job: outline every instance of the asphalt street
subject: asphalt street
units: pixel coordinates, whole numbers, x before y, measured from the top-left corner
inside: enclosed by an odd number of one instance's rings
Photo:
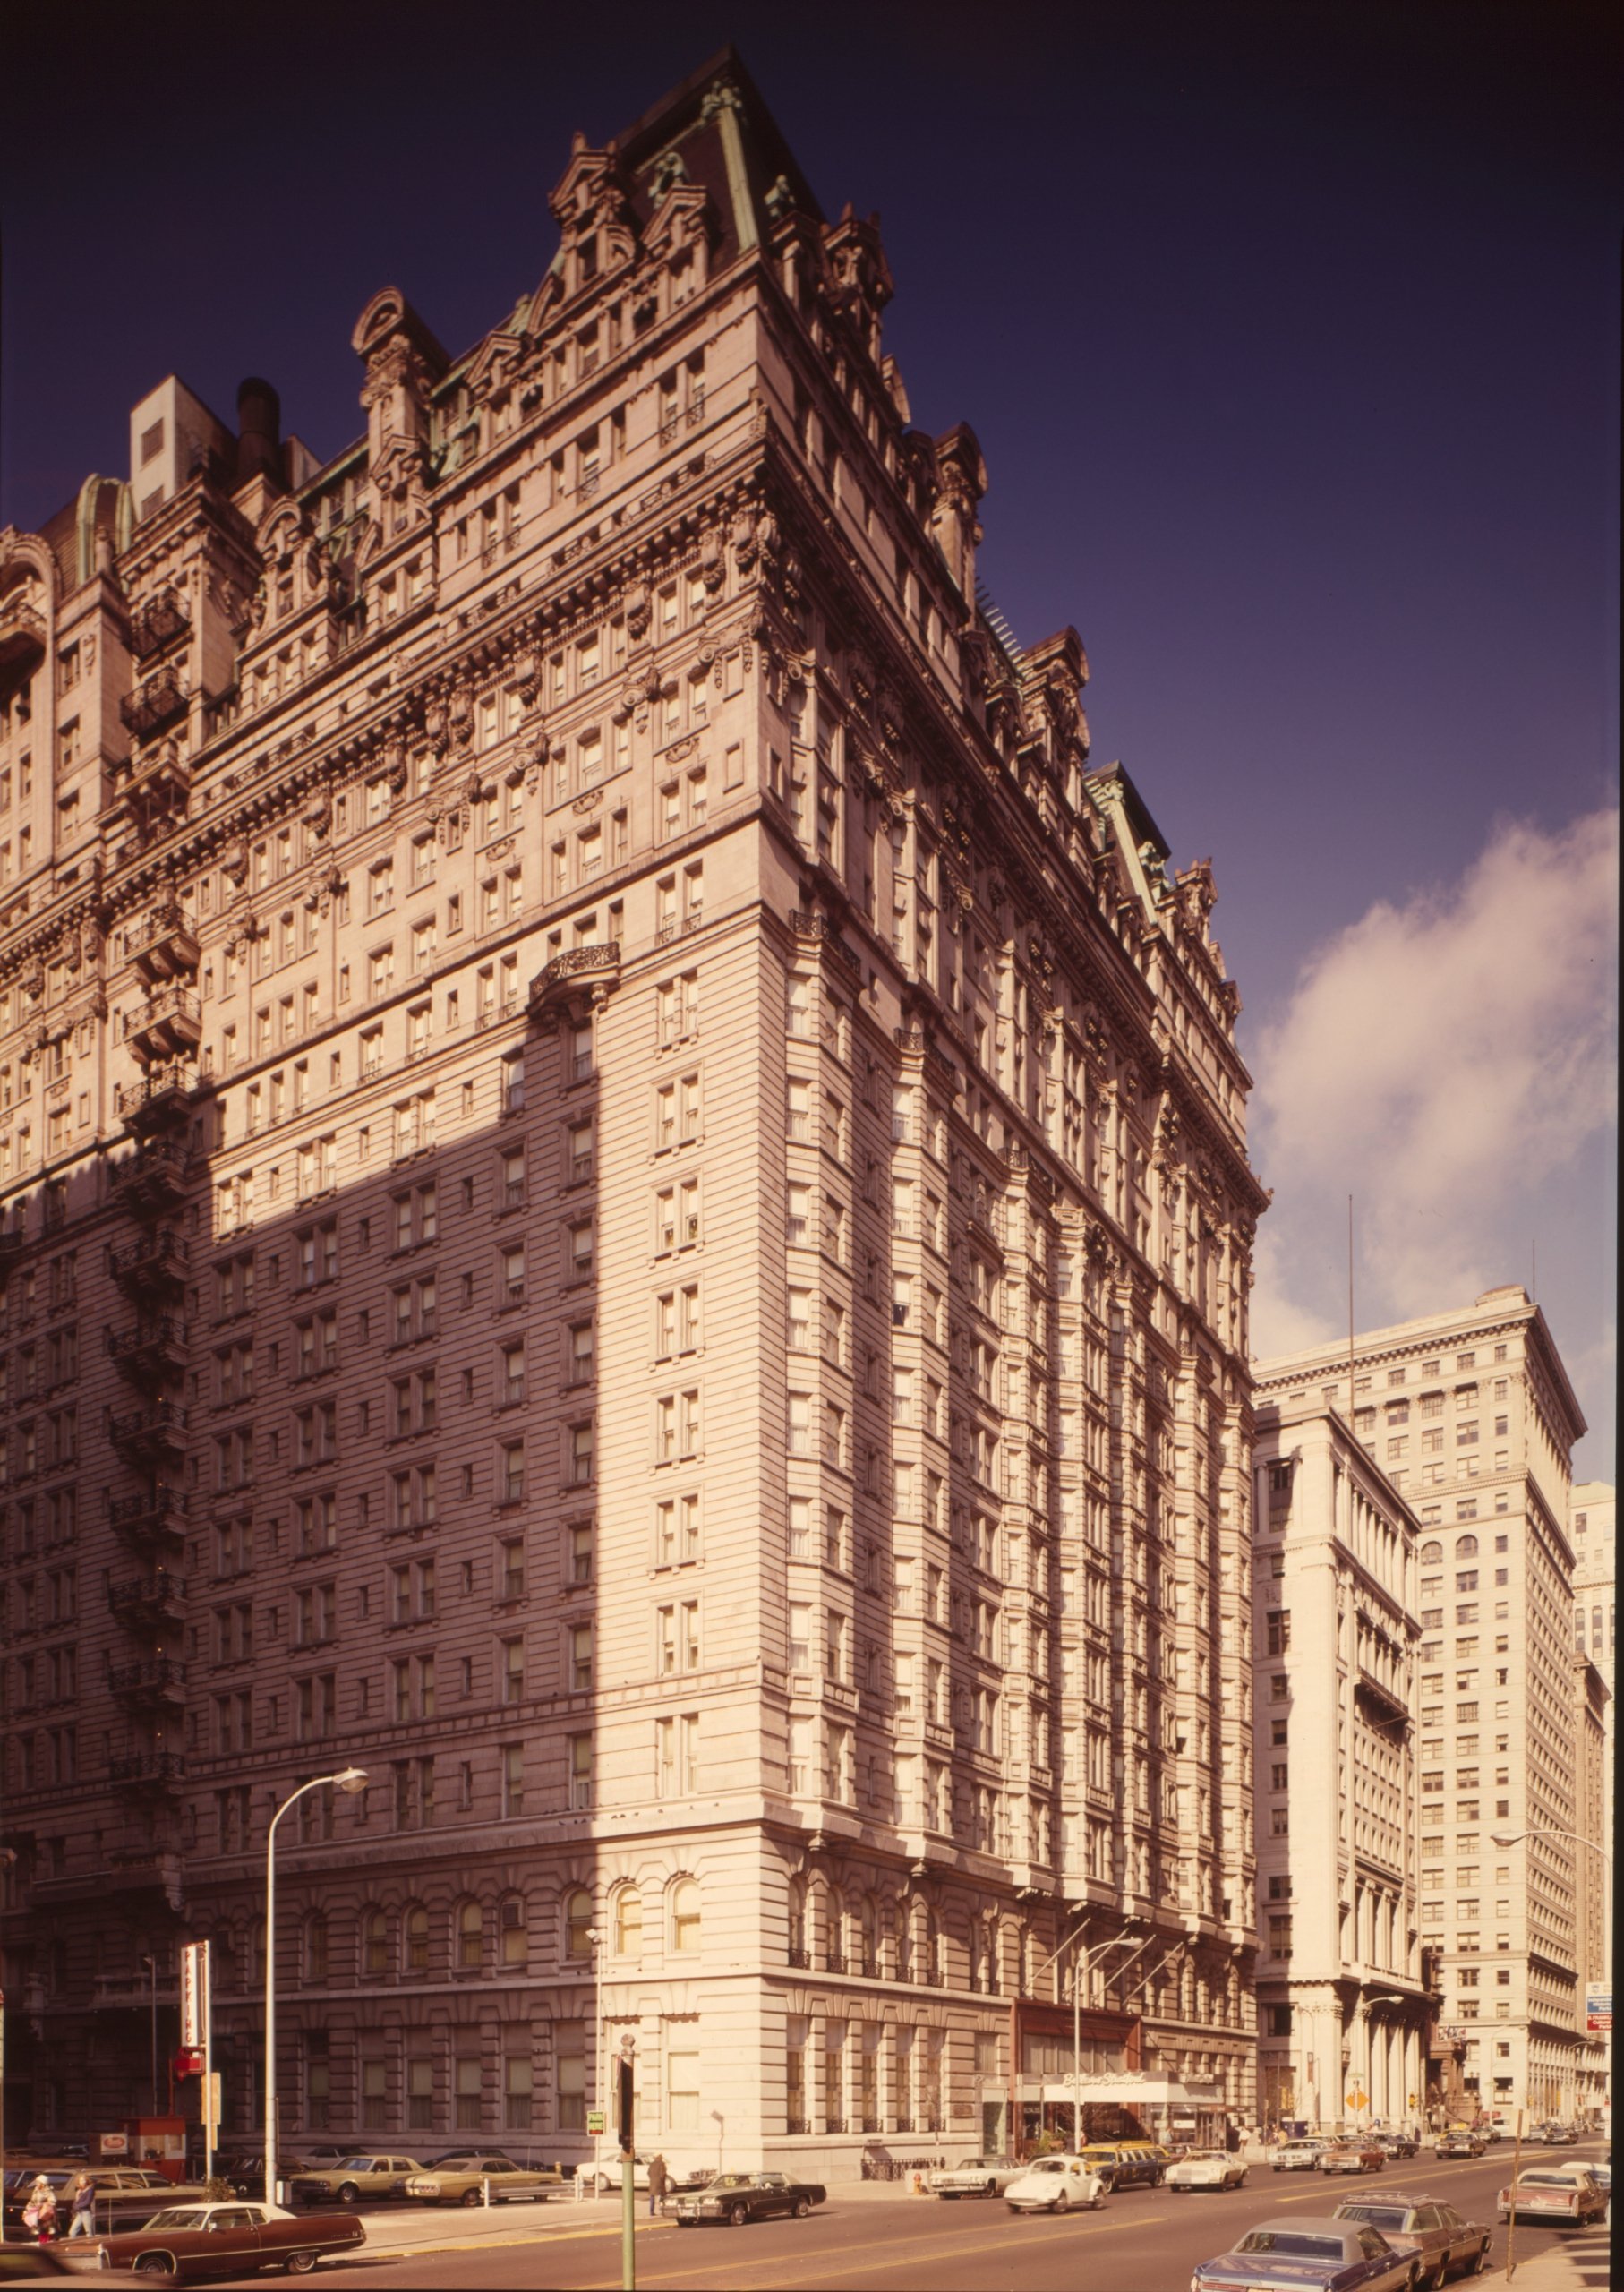
[[[1429,2153],[1356,2181],[1274,2173],[1253,2164],[1246,2185],[1232,2194],[1124,2190],[1098,2211],[1060,2219],[1016,2217],[996,2199],[951,2203],[915,2199],[842,2205],[838,2194],[808,2220],[680,2231],[671,2224],[638,2219],[637,2284],[678,2292],[1185,2292],[1193,2263],[1226,2250],[1252,2224],[1274,2213],[1328,2213],[1347,2194],[1423,2190],[1493,2226],[1491,2267],[1503,2263],[1506,2230],[1492,2220],[1494,2192],[1509,2177],[1510,2144],[1500,2144],[1480,2159],[1435,2165]],[[353,2262],[323,2263],[322,2276],[355,2292],[415,2292],[415,2288],[522,2288],[534,2292],[620,2292],[619,2219],[528,2230],[517,2207],[508,2241],[474,2249],[447,2248],[411,2259],[364,2253]],[[1519,2222],[1516,2236],[1519,2264],[1559,2240],[1560,2232]],[[1589,2148],[1554,2152],[1566,2159],[1600,2154]]]

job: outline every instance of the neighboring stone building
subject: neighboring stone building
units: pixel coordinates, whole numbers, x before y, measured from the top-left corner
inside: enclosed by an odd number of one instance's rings
[[[1593,1745],[1595,1715],[1599,1704],[1602,1733],[1600,1773],[1586,1773],[1580,1790],[1589,1812],[1577,1825],[1603,1851],[1600,1865],[1594,1853],[1584,1854],[1578,1869],[1588,1889],[1586,1915],[1590,1941],[1586,1979],[1611,1993],[1612,1969],[1612,1906],[1608,1877],[1614,1867],[1614,1823],[1616,1695],[1614,1656],[1616,1560],[1616,1491],[1611,1484],[1590,1481],[1572,1487],[1569,1515],[1570,1540],[1574,1553],[1574,1618],[1576,1655],[1587,1658],[1605,1691],[1600,1696],[1577,1663],[1575,1673],[1585,1742]],[[1591,2105],[1607,2077],[1610,2046],[1604,2040],[1591,2048],[1586,2082]]]
[[[1318,1390],[1260,1407],[1254,1460],[1253,1713],[1260,1941],[1258,1967],[1259,2107],[1266,2123],[1306,2119],[1316,2127],[1414,2121],[1421,2115],[1430,2014],[1418,1929],[1415,1736],[1417,1672],[1416,1526],[1409,1507]]]
[[[1612,1698],[1596,1664],[1576,1652],[1572,1659],[1576,1740],[1576,1828],[1582,1838],[1607,1850],[1605,1862],[1593,1848],[1580,1848],[1576,1861],[1578,1983],[1581,2016],[1588,1992],[1597,1988],[1611,1996],[1610,1879],[1611,1825],[1606,1795]],[[1610,2088],[1610,2035],[1589,2033],[1587,2017],[1580,2023],[1587,2036],[1577,2082],[1577,2102],[1586,2114],[1599,2111]]]
[[[551,198],[562,237],[537,289],[457,358],[392,289],[356,325],[366,434],[321,467],[279,437],[274,393],[245,385],[235,436],[174,380],[136,410],[129,480],[97,479],[42,535],[0,535],[0,1167],[9,1723],[4,1943],[13,2135],[115,2123],[145,2083],[149,1954],[171,2000],[176,1937],[210,1936],[228,2127],[257,2123],[266,1822],[298,1783],[357,1762],[365,1794],[312,1793],[281,1828],[278,1947],[283,2140],[363,2132],[427,2147],[476,2132],[581,2157],[601,2048],[635,2035],[645,2137],[675,2161],[730,2151],[853,2174],[865,2135],[1006,2137],[1069,2063],[1071,1954],[1089,1949],[1085,2063],[1107,2113],[1153,2073],[1249,2111],[1253,2050],[1246,1284],[1261,1191],[1244,1159],[1245,1091],[1204,863],[1181,873],[1124,773],[1090,768],[1074,632],[1021,651],[976,595],[981,458],[968,429],[922,436],[879,331],[892,282],[871,222],[825,219],[735,59],[725,57],[603,150],[578,143]]]
[[[1440,2047],[1428,2082],[1440,2102],[1454,2092],[1490,2110],[1568,2113],[1576,2103],[1583,2037],[1577,1950],[1576,1846],[1558,1834],[1576,1829],[1577,1777],[1570,1648],[1572,1556],[1567,1535],[1570,1453],[1585,1423],[1543,1316],[1518,1286],[1489,1290],[1472,1307],[1359,1335],[1350,1361],[1346,1341],[1255,1364],[1259,1401],[1348,1409],[1357,1435],[1419,1518],[1419,1938],[1440,1986]],[[1494,1834],[1547,1833],[1502,1852]]]

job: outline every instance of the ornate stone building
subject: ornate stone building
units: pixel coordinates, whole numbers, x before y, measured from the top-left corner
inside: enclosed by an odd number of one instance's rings
[[[1261,2114],[1270,2124],[1306,2120],[1314,2130],[1420,2123],[1431,2017],[1418,1918],[1417,1687],[1417,1532],[1414,1512],[1351,1431],[1346,1383],[1340,1409],[1317,1390],[1260,1407],[1255,1455],[1254,1726],[1260,1937],[1257,1991]]]
[[[363,1794],[312,1793],[278,1834],[281,2138],[364,2133],[425,2147],[474,2132],[578,2159],[603,2049],[635,2036],[644,2127],[670,2156],[765,2155],[851,2174],[864,2136],[1001,2136],[1071,2062],[1070,1969],[1081,1959],[1087,2069],[1195,2080],[1245,2111],[1253,2056],[1246,1283],[1260,1191],[1244,1158],[1245,1090],[1204,863],[1181,872],[1125,773],[1090,765],[1074,632],[1022,650],[977,593],[982,458],[969,429],[923,435],[880,331],[892,279],[873,224],[824,216],[735,57],[724,56],[603,150],[578,141],[551,201],[560,238],[538,288],[460,357],[391,289],[356,324],[365,434],[325,465],[280,434],[274,391],[245,384],[235,434],[173,379],[134,412],[128,479],[96,479],[43,534],[0,535],[0,1165],[7,1727],[4,1938],[16,2134],[114,2123],[144,2085],[150,1981],[172,1998],[176,1939],[211,1937],[228,2126],[257,2124],[266,1824],[300,1782],[356,1763]]]
[[[1515,2109],[1571,2116],[1584,2082],[1576,1870],[1578,1777],[1571,1631],[1573,1554],[1568,1540],[1569,1458],[1585,1424],[1546,1321],[1519,1286],[1488,1290],[1472,1306],[1358,1335],[1351,1351],[1346,1340],[1255,1364],[1260,1407],[1351,1408],[1354,1432],[1419,1521],[1417,1693],[1419,1939],[1438,2010],[1428,2097],[1441,2108],[1481,2107],[1511,2123]]]

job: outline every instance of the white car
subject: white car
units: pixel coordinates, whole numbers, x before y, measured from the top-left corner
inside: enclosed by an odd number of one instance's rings
[[[1164,2176],[1165,2185],[1171,2190],[1190,2190],[1201,2188],[1229,2189],[1242,2187],[1247,2177],[1247,2166],[1238,2158],[1218,2149],[1195,2150],[1184,2159],[1168,2167]]]
[[[1274,2171],[1314,2171],[1318,2169],[1320,2157],[1329,2143],[1316,2138],[1308,2137],[1284,2142],[1275,2152],[1272,2162]]]
[[[1022,2173],[1024,2168],[1015,2159],[995,2156],[974,2156],[954,2166],[928,2173],[925,2185],[930,2193],[944,2199],[1003,2194],[1011,2181]]]
[[[595,2167],[590,2162],[584,2163],[577,2168],[576,2177],[584,2184],[587,2194],[602,2194],[612,2191],[619,2192],[622,2187],[623,2163],[619,2152],[604,2157]],[[636,2192],[647,2192],[650,2158],[640,2153],[635,2156],[633,2163],[633,2187]]]
[[[1056,2154],[1035,2159],[1006,2184],[1004,2196],[1012,2211],[1045,2211],[1062,2213],[1074,2207],[1098,2209],[1107,2193],[1107,2183],[1077,2156]]]

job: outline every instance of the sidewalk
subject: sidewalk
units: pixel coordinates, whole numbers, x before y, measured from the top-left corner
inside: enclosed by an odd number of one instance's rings
[[[1605,2292],[1611,2282],[1610,2223],[1585,2229],[1558,2245],[1547,2245],[1529,2259],[1517,2258],[1514,2277],[1509,2279],[1502,2265],[1475,2281],[1489,2285],[1514,2284],[1517,2292]]]

